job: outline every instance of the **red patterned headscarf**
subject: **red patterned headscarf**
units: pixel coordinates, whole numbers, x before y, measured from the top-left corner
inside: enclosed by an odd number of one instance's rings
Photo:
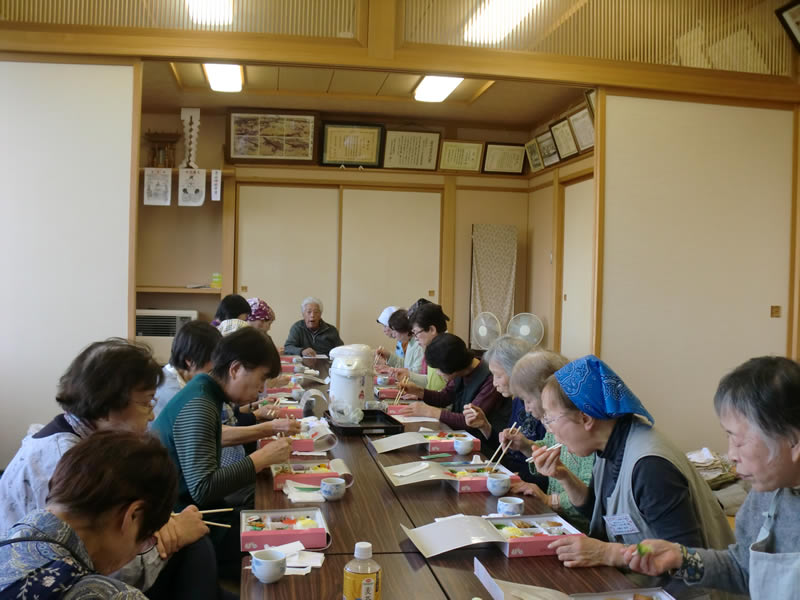
[[[251,308],[251,312],[246,321],[275,321],[275,316],[274,312],[265,301],[258,298],[252,298],[247,300]]]

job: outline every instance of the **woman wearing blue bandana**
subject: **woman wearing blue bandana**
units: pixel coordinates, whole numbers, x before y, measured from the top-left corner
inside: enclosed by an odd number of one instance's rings
[[[562,464],[557,450],[538,449],[532,453],[538,472],[557,479],[565,489],[572,504],[590,519],[590,537],[563,537],[549,545],[567,567],[608,565],[626,567],[625,549],[647,538],[661,538],[692,547],[724,549],[733,541],[732,531],[718,503],[707,485],[690,464],[683,453],[653,427],[654,419],[640,401],[611,368],[597,357],[590,355],[567,364],[549,378],[542,393],[542,422],[569,451],[579,456],[597,455],[592,477],[588,487]],[[662,586],[676,598],[724,598],[719,593],[688,586],[683,581],[632,575],[637,585],[645,587]]]

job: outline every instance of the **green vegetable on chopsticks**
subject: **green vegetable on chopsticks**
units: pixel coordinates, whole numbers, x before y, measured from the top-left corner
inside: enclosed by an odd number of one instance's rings
[[[639,542],[636,546],[636,550],[639,556],[644,556],[649,553],[653,551],[652,547],[648,545],[640,543]]]

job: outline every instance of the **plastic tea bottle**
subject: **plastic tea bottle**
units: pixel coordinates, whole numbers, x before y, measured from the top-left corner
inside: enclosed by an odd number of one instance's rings
[[[347,563],[344,568],[343,600],[381,600],[381,566],[372,559],[372,545],[368,542],[358,542],[355,546],[355,558]]]

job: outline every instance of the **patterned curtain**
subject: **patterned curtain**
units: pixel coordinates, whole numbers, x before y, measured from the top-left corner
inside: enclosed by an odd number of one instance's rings
[[[517,229],[514,225],[473,224],[472,233],[472,256],[470,324],[480,312],[491,312],[497,317],[503,332],[514,313],[514,296],[517,253]],[[470,347],[478,347],[471,339]]]

